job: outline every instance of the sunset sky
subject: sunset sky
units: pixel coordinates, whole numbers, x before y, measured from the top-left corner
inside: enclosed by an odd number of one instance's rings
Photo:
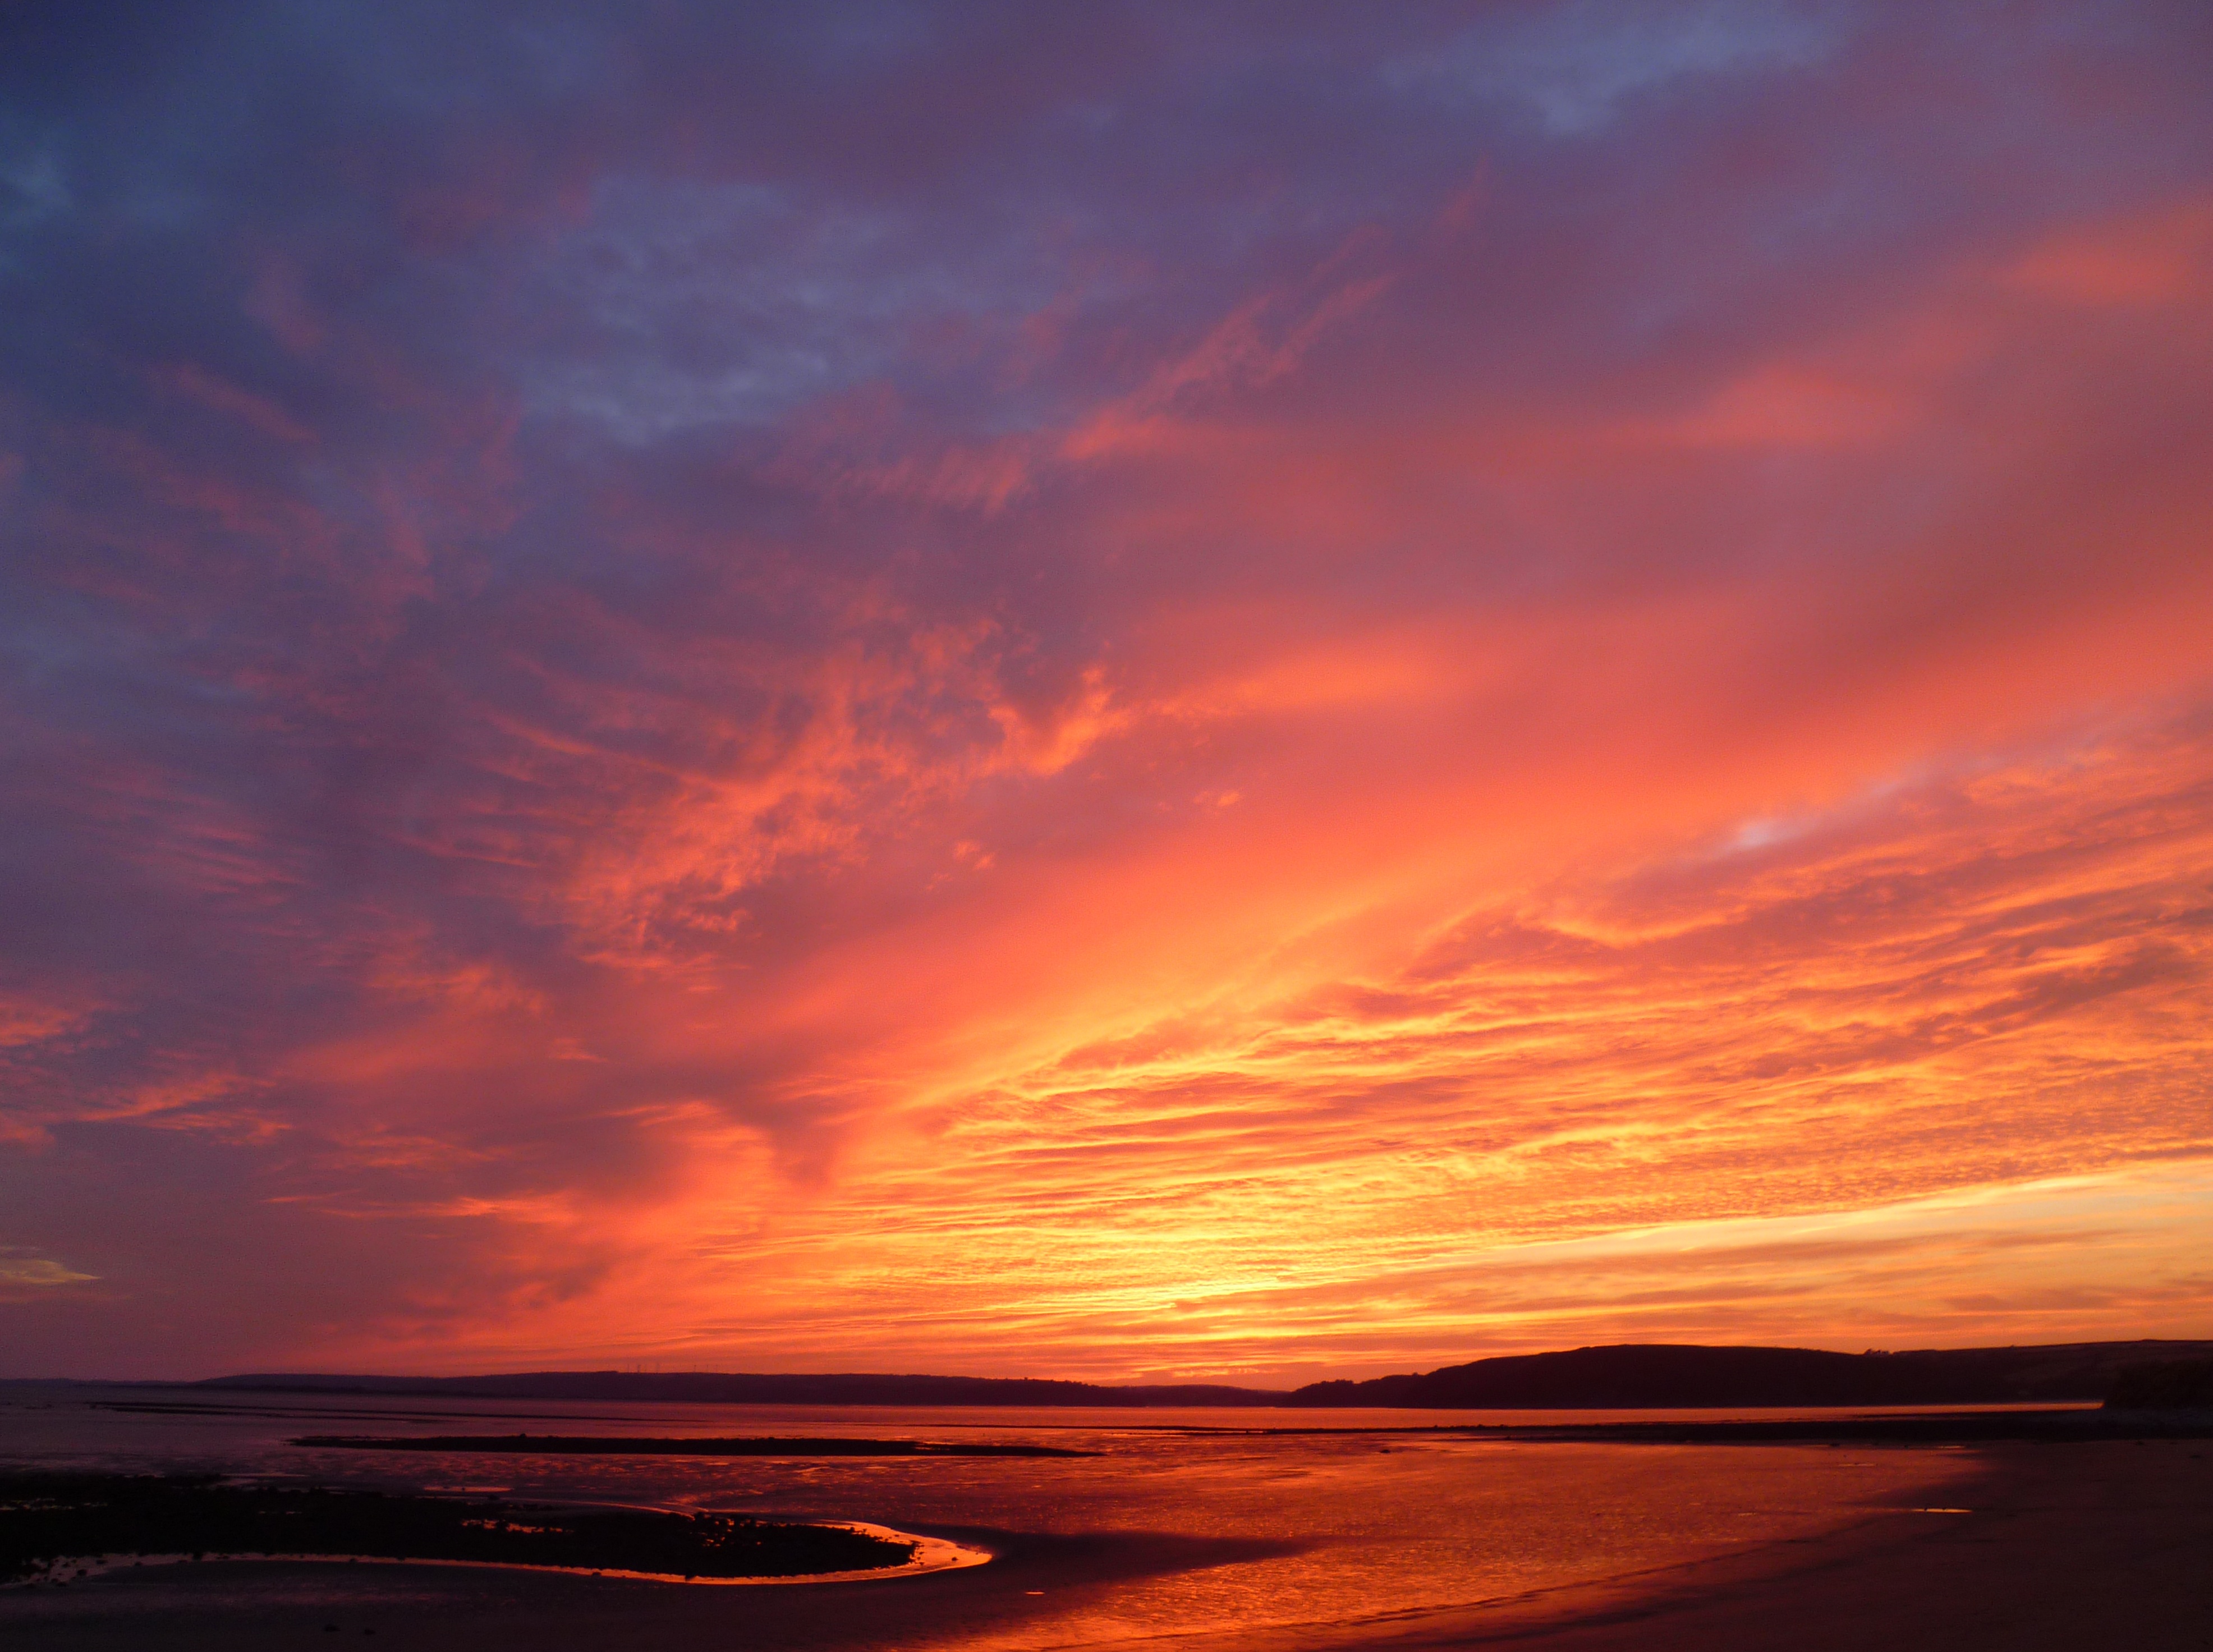
[[[728,5],[286,2],[9,6],[0,34],[0,1376],[638,1366],[1304,1381],[1606,1340],[1923,1346],[2213,1333],[2213,11],[2199,0]]]

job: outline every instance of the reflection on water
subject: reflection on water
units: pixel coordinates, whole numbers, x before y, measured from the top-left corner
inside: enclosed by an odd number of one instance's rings
[[[1387,1430],[1534,1417],[1539,1414],[1394,1411],[1111,1411],[762,1407],[201,1393],[21,1386],[0,1388],[0,1464],[131,1472],[216,1472],[390,1489],[436,1487],[540,1497],[737,1510],[763,1516],[1071,1534],[1117,1532],[1271,1540],[1290,1551],[1078,1592],[1067,1608],[962,1644],[1038,1648],[1297,1624],[1345,1624],[1613,1576],[1835,1527],[1870,1509],[1958,1502],[1934,1492],[1971,1466],[1965,1454],[1948,1451],[1509,1442]],[[704,1459],[381,1454],[292,1448],[287,1438],[308,1432],[453,1433],[458,1422],[477,1433],[857,1435],[1047,1443],[1097,1453],[1080,1459]],[[183,1403],[216,1409],[174,1413],[108,1410],[105,1405]],[[1586,1422],[1655,1413],[1552,1413]]]

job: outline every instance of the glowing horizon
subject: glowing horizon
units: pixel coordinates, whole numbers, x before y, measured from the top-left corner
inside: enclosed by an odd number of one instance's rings
[[[775,18],[576,5],[149,9],[129,33],[49,15],[0,59],[0,591],[7,894],[0,938],[0,1376],[666,1364],[1292,1384],[1604,1340],[1945,1346],[2213,1332],[2213,23],[2186,6],[1569,3],[1350,11],[851,5]]]

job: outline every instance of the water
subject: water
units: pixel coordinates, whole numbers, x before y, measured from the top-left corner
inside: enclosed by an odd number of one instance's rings
[[[1945,1489],[1972,1471],[1972,1455],[1959,1451],[1774,1446],[1673,1446],[1486,1441],[1405,1430],[1480,1422],[1594,1421],[1699,1414],[925,1408],[829,1408],[237,1394],[24,1385],[0,1388],[0,1465],[125,1472],[201,1472],[384,1489],[461,1489],[533,1498],[736,1510],[770,1518],[864,1520],[909,1530],[978,1529],[1057,1534],[1147,1533],[1241,1541],[1241,1558],[1070,1591],[1066,1607],[1029,1600],[1017,1622],[963,1628],[955,1643],[999,1652],[1363,1623],[1629,1575],[1835,1528],[1879,1509],[1951,1504]],[[296,1448],[289,1440],[309,1433],[515,1433],[839,1435],[1048,1444],[1098,1454],[1076,1459],[701,1459],[391,1454]],[[181,1404],[207,1408],[181,1412],[112,1409]],[[871,1645],[867,1624],[838,1644]]]

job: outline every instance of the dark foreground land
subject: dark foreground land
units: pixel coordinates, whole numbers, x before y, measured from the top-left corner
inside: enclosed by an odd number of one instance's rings
[[[98,1556],[325,1555],[633,1570],[678,1576],[737,1577],[780,1576],[894,1567],[910,1560],[914,1545],[839,1528],[767,1523],[729,1515],[566,1509],[368,1492],[232,1486],[203,1477],[0,1474],[0,1583],[43,1581],[64,1561]]]
[[[1824,1537],[1767,1545],[1710,1561],[1447,1612],[1379,1615],[1355,1624],[1299,1625],[1206,1639],[1204,1652],[1339,1652],[1511,1644],[1550,1652],[2064,1652],[2112,1645],[2138,1652],[2207,1652],[2213,1616],[2213,1464],[2203,1441],[1984,1445],[1979,1477],[1946,1488],[1965,1513],[1879,1512]],[[0,1594],[0,1641],[13,1652],[112,1652],[151,1647],[251,1652],[324,1646],[372,1631],[380,1647],[461,1652],[509,1646],[544,1652],[690,1652],[708,1644],[787,1652],[938,1644],[1053,1632],[1072,1615],[1112,1614],[1116,1589],[1131,1579],[1264,1558],[1283,1545],[1126,1534],[1076,1538],[961,1531],[944,1533],[994,1550],[995,1564],[892,1582],[703,1590],[555,1573],[218,1563],[111,1574],[76,1586]]]

